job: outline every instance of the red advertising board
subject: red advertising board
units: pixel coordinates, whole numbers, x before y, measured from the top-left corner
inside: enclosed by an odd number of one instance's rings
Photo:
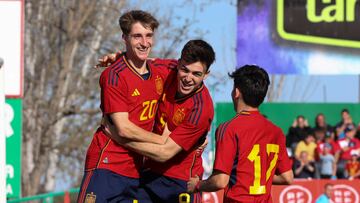
[[[332,201],[334,203],[360,203],[360,180],[351,180],[353,181],[345,180],[296,180],[292,185],[284,186],[272,186],[272,198],[274,203],[311,203],[315,202],[318,197],[323,194],[325,184],[329,183],[333,184],[334,188],[333,192]],[[215,193],[203,193],[203,203],[222,203],[223,195],[223,190]]]
[[[273,186],[272,191],[273,202],[286,203],[300,203],[298,202],[306,203],[310,203],[315,202],[318,197],[323,194],[325,184],[330,183],[334,185],[332,200],[335,203],[359,203],[360,201],[359,197],[360,191],[360,180],[355,180],[351,181],[347,180],[302,180],[304,181],[296,180],[292,185],[288,186]]]

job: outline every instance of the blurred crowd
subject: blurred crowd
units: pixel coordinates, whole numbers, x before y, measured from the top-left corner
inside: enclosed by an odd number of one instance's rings
[[[343,109],[341,112],[341,120],[339,117],[339,122],[334,126],[329,125],[326,121],[326,117],[321,113],[318,114],[315,119],[314,127],[309,126],[307,119],[301,115],[297,116],[289,130],[287,136],[287,144],[288,152],[293,160],[293,169],[295,178],[303,178],[310,179],[314,178],[331,179],[351,179],[360,178],[360,164],[359,160],[360,154],[360,122],[357,126],[353,121],[351,115],[348,109]]]

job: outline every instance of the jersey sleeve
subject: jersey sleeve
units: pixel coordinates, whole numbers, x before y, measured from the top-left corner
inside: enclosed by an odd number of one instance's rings
[[[150,64],[155,68],[156,68],[166,77],[171,71],[176,69],[177,67],[178,61],[174,59],[161,59],[157,58],[153,60],[152,60]]]
[[[210,129],[211,124],[213,117],[213,110],[206,109],[200,108],[195,108],[186,115],[184,121],[178,126],[175,129],[170,135],[171,140],[172,139],[186,151],[192,149],[201,139],[205,137]]]
[[[126,97],[127,93],[127,85],[115,70],[108,68],[101,74],[100,80],[102,108],[104,113],[106,114],[118,112],[127,112],[128,110],[128,105]]]
[[[216,148],[214,166],[214,170],[217,170],[222,172],[228,175],[230,175],[234,164],[237,160],[235,160],[237,151],[238,149],[238,140],[235,133],[231,133],[231,132],[227,127],[227,123],[223,123],[225,124],[222,124],[217,128],[215,137],[216,141]]]
[[[291,161],[288,156],[286,147],[285,142],[285,135],[280,131],[282,130],[278,129],[279,139],[279,147],[278,164],[276,170],[276,174],[278,175],[283,173],[292,169],[292,166]]]

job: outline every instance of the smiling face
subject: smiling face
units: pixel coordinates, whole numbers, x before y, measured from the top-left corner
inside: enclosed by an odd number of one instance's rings
[[[183,96],[187,95],[198,89],[201,85],[204,79],[206,78],[208,74],[205,64],[201,63],[200,61],[192,63],[187,63],[181,60],[179,61],[178,68],[177,78],[178,80],[178,88],[177,90],[180,95]]]
[[[153,34],[154,36],[153,30],[149,27],[145,27],[139,22],[135,22],[132,26],[130,33],[128,35],[124,35],[123,38],[125,40],[127,53],[131,59],[132,60],[136,62],[139,62],[144,61],[147,59],[152,47],[153,43]]]

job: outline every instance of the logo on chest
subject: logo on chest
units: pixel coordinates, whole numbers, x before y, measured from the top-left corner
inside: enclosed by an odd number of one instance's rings
[[[136,87],[135,89],[131,95],[132,97],[139,96],[140,96],[140,93],[138,89]]]
[[[158,76],[157,76],[155,80],[155,84],[156,92],[160,95],[162,94],[163,90],[163,83],[164,83],[162,78]]]
[[[184,108],[181,108],[177,109],[173,116],[172,121],[176,126],[180,125],[183,121],[185,117],[185,110]]]

